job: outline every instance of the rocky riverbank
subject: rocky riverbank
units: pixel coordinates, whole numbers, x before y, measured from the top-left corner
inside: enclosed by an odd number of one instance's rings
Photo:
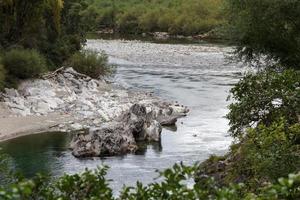
[[[160,138],[161,126],[175,124],[178,117],[184,116],[188,112],[187,108],[176,103],[170,103],[163,101],[149,93],[137,92],[129,91],[105,82],[101,80],[96,80],[68,68],[47,74],[40,79],[24,81],[18,89],[5,89],[6,92],[1,94],[2,102],[2,111],[7,113],[1,116],[1,121],[6,120],[6,123],[1,123],[0,128],[0,139],[10,139],[9,135],[13,135],[13,137],[30,133],[46,131],[56,131],[67,132],[85,130],[90,130],[90,134],[75,137],[72,146],[74,155],[79,157],[92,155],[93,156],[100,156],[104,154],[108,154],[112,155],[125,152],[123,150],[112,150],[104,151],[102,148],[101,153],[86,153],[91,151],[90,144],[87,138],[98,133],[97,143],[102,142],[107,143],[125,137],[131,141],[133,149],[137,149],[136,140],[158,141]],[[19,121],[16,126],[29,126],[19,131],[20,127],[13,128],[15,121]],[[11,123],[11,129],[7,132],[7,123]],[[117,148],[121,148],[123,144],[119,143]],[[75,148],[74,144],[78,144],[78,148]],[[134,152],[131,150],[126,150],[126,152]],[[108,128],[111,132],[107,135]],[[33,124],[37,121],[38,126]]]
[[[109,37],[116,38],[128,38],[135,37],[148,38],[159,41],[176,40],[184,40],[196,42],[205,41],[226,41],[226,39],[223,35],[221,36],[219,32],[215,30],[212,30],[208,32],[202,34],[188,35],[184,35],[172,34],[168,32],[147,32],[132,34],[123,34],[115,31],[112,29],[106,28],[101,30],[100,30],[90,35],[94,35],[106,38]]]

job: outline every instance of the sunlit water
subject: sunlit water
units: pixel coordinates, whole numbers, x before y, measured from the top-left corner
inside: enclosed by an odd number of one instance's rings
[[[15,167],[27,176],[31,176],[38,172],[48,173],[55,177],[65,173],[73,173],[80,172],[87,168],[92,168],[104,164],[110,167],[108,178],[113,179],[112,186],[117,192],[124,184],[133,185],[138,180],[147,183],[157,176],[156,169],[162,170],[171,166],[175,163],[182,161],[186,164],[192,164],[205,159],[211,154],[224,154],[232,141],[227,132],[228,128],[228,122],[224,117],[228,111],[226,99],[233,84],[239,80],[242,69],[233,64],[227,64],[224,54],[230,51],[230,48],[216,45],[192,44],[158,44],[134,41],[104,40],[89,40],[86,47],[99,51],[104,50],[109,56],[109,61],[117,66],[117,72],[114,78],[115,83],[132,90],[141,90],[151,92],[167,100],[176,101],[189,107],[191,111],[188,116],[179,120],[176,127],[163,130],[161,144],[148,145],[135,155],[80,160],[73,157],[67,147],[70,139],[68,135],[59,133],[32,135],[12,140],[1,144],[5,152],[9,154]]]

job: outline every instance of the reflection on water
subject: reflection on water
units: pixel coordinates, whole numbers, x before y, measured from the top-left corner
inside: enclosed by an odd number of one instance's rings
[[[67,148],[68,143],[69,145],[69,137],[62,133],[45,133],[27,136],[14,139],[1,143],[0,146],[6,153],[12,157],[15,167],[22,172],[25,176],[29,177],[34,175],[38,172],[45,173],[51,173],[55,168],[59,168],[59,165],[63,165],[60,162],[60,157],[63,157],[63,153]]]
[[[74,173],[82,171],[86,168],[92,168],[104,164],[110,166],[108,178],[115,180],[110,184],[118,191],[124,184],[133,185],[138,180],[148,183],[156,177],[155,169],[164,169],[171,166],[175,163],[182,161],[186,164],[192,164],[205,159],[211,154],[224,154],[231,142],[231,138],[227,134],[228,122],[224,117],[228,111],[226,98],[231,87],[240,78],[242,70],[233,64],[226,64],[224,57],[224,52],[228,52],[230,48],[212,45],[156,44],[135,41],[105,40],[90,40],[87,47],[100,51],[105,50],[109,56],[110,62],[118,66],[115,82],[132,90],[145,90],[154,93],[165,99],[176,101],[189,107],[191,111],[187,117],[179,119],[177,126],[163,129],[161,143],[147,144],[140,144],[140,150],[134,155],[88,159],[77,159],[73,157],[67,147],[69,137],[63,134],[45,134],[28,136],[3,143],[4,150],[13,158],[16,167],[24,172],[29,177],[36,172],[41,171],[49,173],[53,176],[58,176],[64,173]]]

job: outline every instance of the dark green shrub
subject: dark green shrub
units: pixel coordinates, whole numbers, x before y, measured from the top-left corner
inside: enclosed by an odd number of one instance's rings
[[[238,177],[243,177],[244,181],[250,188],[254,188],[258,185],[260,185],[267,181],[269,182],[273,182],[279,178],[277,177],[284,177],[291,173],[294,173],[300,170],[300,145],[299,141],[300,137],[300,124],[289,125],[286,120],[280,119],[279,121],[275,122],[270,126],[260,125],[257,128],[249,129],[245,138],[241,143],[237,150],[233,150],[231,154],[236,158],[231,165],[230,175],[233,180],[238,180]]]
[[[37,77],[41,74],[45,72],[47,70],[45,58],[35,50],[19,49],[12,49],[4,54],[3,57],[3,64],[9,75],[20,79],[24,79]]]
[[[290,125],[298,122],[298,116],[300,113],[300,75],[298,71],[288,70],[281,73],[271,70],[246,75],[235,87],[231,89],[231,97],[234,101],[229,107],[230,111],[227,117],[230,121],[230,131],[234,137],[243,137],[246,129],[252,127],[257,124],[263,124],[267,126],[273,123],[279,117],[284,117]]]
[[[67,67],[71,67],[75,70],[80,73],[85,74],[93,78],[98,78],[101,76],[109,75],[112,71],[111,67],[108,63],[108,59],[107,55],[103,53],[99,53],[92,51],[87,50],[79,53],[75,53],[65,64]]]

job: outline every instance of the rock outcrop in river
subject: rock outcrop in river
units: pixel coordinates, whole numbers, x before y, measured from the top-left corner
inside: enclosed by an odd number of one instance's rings
[[[89,134],[85,135],[83,134],[75,136],[71,145],[74,156],[80,157],[111,155],[123,154],[129,152],[135,152],[138,148],[136,143],[139,141],[159,141],[163,125],[164,126],[174,125],[179,117],[185,116],[188,111],[187,108],[176,103],[170,103],[163,101],[149,93],[129,91],[100,80],[96,80],[68,68],[69,69],[62,69],[53,73],[45,75],[42,79],[30,80],[22,83],[18,90],[12,89],[6,89],[6,93],[1,94],[5,104],[11,112],[20,117],[33,116],[46,116],[55,113],[62,116],[67,114],[69,117],[67,121],[57,120],[56,125],[50,127],[48,131],[58,131],[69,132],[75,130],[89,130]]]
[[[73,138],[71,144],[71,148],[75,157],[89,157],[118,155],[122,154],[135,152],[138,148],[137,142],[140,141],[155,142],[159,142],[161,137],[162,127],[164,125],[175,125],[177,118],[185,114],[185,112],[174,112],[173,108],[172,108],[167,105],[160,105],[164,107],[146,107],[140,104],[134,104],[129,110],[125,112],[114,121],[102,124],[99,128],[89,130],[89,135],[80,134]]]

